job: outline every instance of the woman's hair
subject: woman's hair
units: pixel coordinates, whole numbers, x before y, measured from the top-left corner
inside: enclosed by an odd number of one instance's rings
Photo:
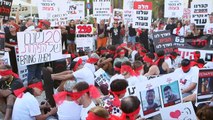
[[[110,115],[108,111],[107,110],[100,106],[96,106],[96,107],[90,109],[89,112],[93,112],[96,116],[107,119],[107,117],[108,119]]]
[[[182,25],[183,25],[181,21],[177,21],[176,24],[177,27],[178,23],[180,23],[180,27],[182,27]]]
[[[200,120],[213,120],[213,106],[209,106],[207,105],[198,110],[196,114],[199,119]]]
[[[160,57],[164,56],[165,54],[166,53],[162,50],[161,50],[157,52],[157,56]],[[163,58],[162,57],[158,63],[158,66],[160,66],[164,63],[165,59]]]

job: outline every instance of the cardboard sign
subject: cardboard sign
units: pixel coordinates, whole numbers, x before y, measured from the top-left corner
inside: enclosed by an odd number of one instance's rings
[[[199,1],[193,2],[191,4],[191,23],[195,23],[197,25],[203,26],[207,23],[208,19],[208,13],[209,15],[212,11],[212,0],[204,0],[206,1],[202,1],[198,2]]]
[[[77,51],[81,49],[82,50],[86,51],[90,51],[94,49],[94,42],[93,33],[93,29],[92,31],[93,25],[91,24],[77,24],[76,27],[76,42],[75,40],[77,47]]]
[[[198,86],[197,95],[197,103],[203,103],[210,102],[212,98],[213,94],[213,69],[200,69],[199,72]]]
[[[61,32],[61,30],[59,29],[54,29],[52,30],[45,30],[42,32],[37,32],[33,31],[27,32],[18,32],[17,34],[18,42],[19,54],[19,58],[21,66],[22,65],[27,65],[41,63],[57,60],[63,58],[62,51]]]
[[[184,3],[183,0],[165,0],[164,5],[164,17],[171,18],[171,17],[176,18],[181,18],[183,15],[184,4],[182,3]]]
[[[85,13],[85,2],[83,1],[74,1],[68,0],[66,4],[68,5],[65,5],[69,8],[67,8],[68,18],[69,20],[74,19],[72,20],[80,19],[84,19]]]
[[[155,48],[155,51],[164,50],[165,54],[168,54],[172,52],[173,50],[173,42],[170,31],[168,29],[167,31],[163,31],[155,32],[153,34],[153,40]]]
[[[188,103],[184,103],[178,104],[174,106],[162,109],[161,111],[161,115],[163,120],[195,120],[197,119],[196,116],[194,109],[191,102],[186,102]]]
[[[98,23],[101,19],[109,19],[111,14],[111,0],[103,0],[105,1],[101,0],[93,0],[93,14],[95,18],[97,18]]]
[[[1,0],[0,3],[0,15],[5,17],[3,18],[6,20],[10,19],[9,18],[10,12],[11,11],[12,1],[14,0]]]
[[[133,22],[133,28],[138,28],[149,29],[151,25],[152,13],[152,2],[134,2],[134,7]]]
[[[99,86],[103,84],[105,84],[109,86],[110,78],[106,72],[101,68],[99,69],[94,73],[95,77],[95,81]]]
[[[5,50],[5,33],[4,32],[0,32],[0,56],[4,56]]]
[[[164,75],[150,80],[149,81],[145,81],[142,83],[138,83],[136,86],[136,92],[137,96],[141,102],[141,106],[142,106],[140,115],[144,117],[144,118],[148,118],[158,114],[162,108],[172,106],[181,103],[182,97],[180,91],[180,89],[177,75],[175,73],[171,73],[171,74]]]

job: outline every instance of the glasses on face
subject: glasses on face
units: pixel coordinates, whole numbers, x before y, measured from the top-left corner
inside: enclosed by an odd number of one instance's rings
[[[115,23],[113,24],[117,24],[119,23]]]

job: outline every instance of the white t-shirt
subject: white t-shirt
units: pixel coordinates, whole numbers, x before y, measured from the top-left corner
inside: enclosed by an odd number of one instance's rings
[[[203,66],[206,68],[213,68],[213,62],[208,62]]]
[[[137,77],[137,78],[139,81],[140,82],[148,81],[147,77],[143,76],[144,75],[140,75],[138,76]]]
[[[82,60],[84,65],[89,58],[86,54],[85,56],[76,57],[76,58],[72,60],[76,62],[81,58]]]
[[[77,82],[81,82],[84,81],[88,83],[90,85],[94,85],[94,75],[91,70],[87,67],[84,66],[84,67],[74,72],[73,73],[74,76],[77,81]]]
[[[95,102],[91,102],[91,103],[87,108],[83,108],[83,107],[82,105],[81,114],[81,120],[86,120],[87,115],[88,117],[88,111],[92,108],[97,106],[93,103]]]
[[[190,67],[192,68],[188,71],[190,72],[184,73],[182,69],[183,68],[179,68],[175,70],[175,74],[176,72],[178,76],[179,74],[180,80],[179,80],[180,82],[180,87],[181,89],[185,89],[192,83],[198,83],[199,68],[197,67]],[[196,87],[193,91],[192,89],[192,92],[197,89],[197,85]]]
[[[126,79],[128,83],[128,86],[136,86],[136,85],[139,81],[137,77],[136,76],[132,76]]]
[[[90,69],[94,74],[96,70],[95,69],[95,65],[90,63],[85,63],[84,67],[86,67]]]
[[[213,23],[207,23],[204,28],[203,32],[207,34],[213,34]]]
[[[134,49],[131,53],[131,59],[133,63],[135,60],[135,56],[138,52],[135,50]]]
[[[179,31],[178,36],[184,36],[184,30],[182,26]],[[173,34],[177,35],[176,34],[176,29],[177,29],[176,27],[173,31]]]
[[[40,107],[39,109],[39,104],[37,100],[33,95],[28,92],[26,93],[21,97],[23,98],[16,98],[13,109],[12,116],[12,120],[35,120],[35,116],[37,116],[41,114]]]
[[[58,106],[58,110],[57,112],[59,120],[80,120],[81,109],[82,107],[75,103],[76,102],[70,101],[65,100],[62,104]]]
[[[169,68],[173,68],[176,69],[180,67],[178,66],[182,64],[181,63],[182,59],[181,56],[177,56],[174,61],[170,60],[172,59],[170,58],[165,59],[165,61],[169,66]]]
[[[125,79],[123,75],[121,74],[116,74],[110,78],[110,85],[114,80],[119,79]]]

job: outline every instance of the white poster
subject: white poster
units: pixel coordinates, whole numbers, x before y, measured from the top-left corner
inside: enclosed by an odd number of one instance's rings
[[[191,4],[191,23],[195,23],[197,25],[203,26],[207,23],[209,18],[208,19],[208,14],[210,14],[211,13],[213,9],[212,8],[212,0],[204,0],[206,1],[201,1],[197,2],[199,1],[193,2]]]
[[[31,32],[18,32],[17,34],[19,53],[19,57],[20,65],[27,65],[41,63],[57,60],[63,58],[64,58],[62,54],[62,49],[61,34],[61,30],[59,29],[54,29],[50,30],[45,30],[41,32],[29,31]]]
[[[68,19],[70,20],[74,19],[72,20],[80,19],[84,19],[85,15],[85,5],[84,1],[74,1],[68,0],[67,2],[67,6],[65,7],[69,7],[67,9],[68,15]]]
[[[96,19],[97,17],[97,22],[98,22],[102,19],[109,19],[111,15],[111,0],[103,0],[105,1],[101,0],[93,0],[93,14]]]
[[[163,120],[197,120],[195,112],[191,102],[186,102],[188,103],[182,103],[171,107],[165,108],[161,110],[161,116]]]
[[[173,73],[165,75],[149,80],[150,81],[145,81],[142,83],[138,83],[136,86],[137,97],[138,97],[141,102],[141,114],[144,118],[148,118],[153,116],[159,114],[161,109],[181,103],[182,98],[181,91],[179,85],[177,74]]]
[[[212,54],[213,57],[213,53],[212,50],[206,50],[192,49],[186,49],[180,48],[178,49],[180,53],[180,54],[183,59],[185,58],[186,59],[190,59],[190,60],[194,59],[194,52],[196,51],[200,51],[201,56],[199,57],[205,60],[206,61],[211,61],[211,58],[208,59],[208,58],[210,54],[210,58]]]
[[[183,13],[182,19],[183,18],[185,20],[190,20],[191,14],[191,9],[189,8],[184,8]]]
[[[124,0],[123,3],[123,13],[124,23],[132,23],[133,21],[133,15],[134,1],[137,1],[135,0]]]
[[[171,18],[171,17],[176,18],[181,18],[183,15],[184,4],[183,0],[165,0],[164,5],[164,17]]]
[[[110,86],[109,81],[110,83],[110,78],[106,72],[101,68],[99,69],[94,73],[95,77],[95,81],[99,86],[103,84]]]
[[[3,57],[1,58],[0,59],[1,60],[3,60],[3,63],[6,65],[10,65],[10,61],[9,52],[5,52]]]
[[[138,28],[149,29],[151,25],[152,15],[152,2],[134,2],[134,8],[133,23],[133,28]]]
[[[113,20],[117,21],[121,21],[123,18],[123,10],[121,9],[113,9]]]
[[[77,24],[76,27],[76,38],[75,42],[77,47],[77,51],[79,50],[83,50],[85,51],[90,50],[94,50],[94,44],[93,29],[93,25],[91,24]]]

